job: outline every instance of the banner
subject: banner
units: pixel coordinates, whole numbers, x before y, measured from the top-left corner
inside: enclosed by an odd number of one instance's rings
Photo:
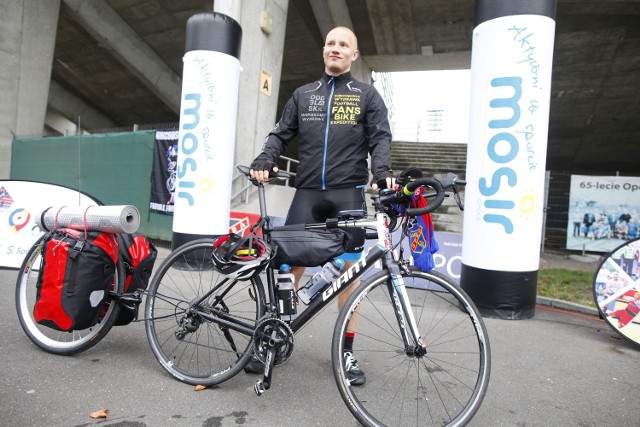
[[[178,138],[179,132],[176,130],[172,131],[157,131],[155,137],[154,154],[152,172],[152,180],[150,200],[150,211],[168,214],[173,214],[174,206],[174,195],[176,183],[178,144]]]
[[[566,248],[571,249],[608,253],[626,241],[639,237],[640,213],[640,178],[636,177],[571,175]]]
[[[73,189],[56,185],[29,181],[7,180],[0,180],[0,267],[19,268],[27,252],[43,232],[36,224],[34,216],[39,214],[52,205],[73,207],[97,205],[102,204],[98,201]]]

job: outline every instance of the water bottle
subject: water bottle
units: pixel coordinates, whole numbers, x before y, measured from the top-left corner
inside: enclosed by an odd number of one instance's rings
[[[318,272],[309,280],[305,286],[298,291],[298,298],[306,305],[319,294],[334,280],[339,277],[341,271],[344,266],[344,260],[335,258],[331,261],[326,263],[322,268],[322,270]]]
[[[279,310],[282,320],[287,321],[293,321],[297,316],[297,303],[295,294],[294,277],[291,267],[287,264],[282,264],[279,269],[277,277]]]

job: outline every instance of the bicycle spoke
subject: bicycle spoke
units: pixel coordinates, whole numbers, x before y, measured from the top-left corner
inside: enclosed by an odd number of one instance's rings
[[[479,316],[465,295],[438,275],[412,271],[406,278],[407,291],[417,328],[426,347],[426,354],[414,348],[415,343],[405,343],[400,332],[394,306],[387,290],[388,275],[381,274],[360,285],[351,296],[339,316],[334,333],[334,346],[332,353],[335,367],[342,352],[343,337],[352,314],[358,313],[360,320],[352,347],[352,353],[366,374],[366,384],[360,387],[351,385],[343,379],[346,374],[342,366],[334,371],[339,389],[352,412],[361,423],[368,426],[387,425],[444,425],[454,421],[467,420],[475,413],[486,390],[489,370],[489,352]]]
[[[150,344],[155,356],[167,371],[182,381],[191,384],[213,385],[229,379],[241,370],[253,351],[251,336],[244,335],[233,327],[223,326],[218,320],[235,324],[244,331],[251,329],[262,316],[263,287],[258,277],[242,282],[232,281],[215,270],[211,261],[212,239],[204,239],[188,243],[170,255],[160,267],[151,284],[145,310],[145,325]]]

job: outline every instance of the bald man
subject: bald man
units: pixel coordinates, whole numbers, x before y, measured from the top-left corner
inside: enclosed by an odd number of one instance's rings
[[[364,190],[369,180],[368,159],[370,154],[373,181],[386,180],[388,188],[395,184],[391,171],[391,136],[387,109],[380,95],[373,86],[355,80],[351,74],[351,67],[360,55],[355,34],[348,27],[336,27],[327,34],[323,49],[324,73],[320,79],[297,89],[286,105],[280,120],[266,138],[262,151],[251,165],[251,176],[261,182],[267,181],[270,171],[277,171],[276,161],[294,138],[298,137],[299,161],[296,178],[296,192],[288,213],[286,224],[318,223],[337,216],[337,212],[345,210],[366,210]],[[357,315],[350,323],[345,342],[345,360],[349,379],[353,385],[363,385],[366,379],[351,351],[357,325]],[[360,258],[364,245],[364,230],[348,230],[352,237],[352,243],[341,257],[345,262],[345,270],[351,266]],[[339,295],[338,304],[340,309],[357,284],[355,283]],[[293,267],[297,287],[305,267]]]

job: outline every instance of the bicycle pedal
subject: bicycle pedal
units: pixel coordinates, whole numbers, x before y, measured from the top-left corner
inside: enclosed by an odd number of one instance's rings
[[[262,380],[257,380],[254,386],[254,390],[257,396],[262,396],[265,390],[264,385]]]

